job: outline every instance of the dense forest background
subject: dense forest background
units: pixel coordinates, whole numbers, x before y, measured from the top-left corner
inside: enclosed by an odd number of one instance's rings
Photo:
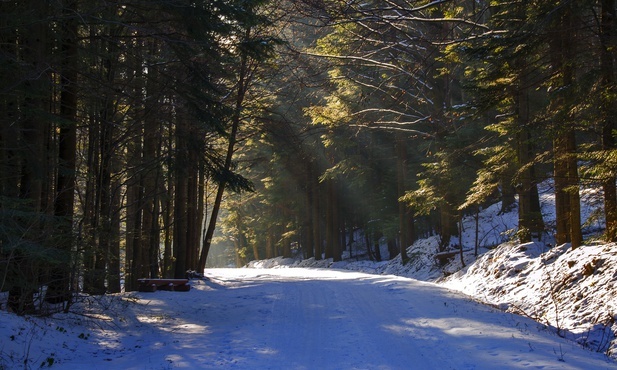
[[[447,251],[463,216],[476,213],[486,205],[501,202],[504,211],[518,206],[519,224],[514,237],[522,242],[545,237],[549,229],[557,244],[570,243],[574,249],[582,243],[579,190],[581,186],[602,188],[606,241],[617,241],[615,44],[616,40],[615,0],[453,0],[419,1],[391,0],[355,1],[324,0],[270,1],[239,0],[185,1],[19,0],[0,3],[0,290],[9,292],[8,307],[22,315],[42,308],[43,299],[67,310],[76,291],[97,294],[136,290],[139,277],[184,277],[189,270],[202,271],[207,263],[242,265],[252,259],[291,255],[294,247],[307,257],[340,259],[356,229],[361,229],[371,258],[408,258],[406,248],[419,236],[439,234],[441,251]],[[556,225],[546,225],[541,216],[537,184],[548,181],[555,187]],[[224,255],[209,253],[214,239],[231,246]],[[386,239],[390,255],[381,257],[378,241]]]

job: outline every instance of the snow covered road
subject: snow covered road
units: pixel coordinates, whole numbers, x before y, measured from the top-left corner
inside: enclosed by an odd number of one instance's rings
[[[24,340],[32,354],[40,350],[39,358],[33,358],[33,364],[52,357],[57,369],[413,369],[616,369],[616,365],[601,354],[590,352],[560,338],[534,321],[481,305],[460,294],[445,289],[437,285],[400,277],[327,270],[294,268],[290,269],[214,269],[205,271],[210,280],[196,281],[190,292],[169,292],[139,293],[137,302],[126,302],[111,309],[113,325],[89,330],[86,339],[82,327],[63,322],[46,322],[47,330]],[[0,327],[8,333],[22,332],[22,324],[9,324]],[[9,354],[10,347],[3,347],[4,354]],[[23,334],[10,343],[17,344]]]
[[[186,363],[198,368],[289,369],[489,369],[502,368],[587,369],[616,368],[600,355],[591,353],[561,339],[533,321],[478,304],[461,295],[431,284],[394,276],[380,276],[328,270],[290,269],[261,270],[245,269],[218,269],[206,271],[212,282],[196,288],[206,292],[200,318],[208,320],[208,333],[192,352],[195,357],[185,356]]]

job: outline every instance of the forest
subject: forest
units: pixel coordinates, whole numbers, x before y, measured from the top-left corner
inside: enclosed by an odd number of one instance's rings
[[[556,244],[581,245],[580,188],[601,188],[605,234],[592,236],[610,242],[617,241],[616,59],[616,0],[191,0],[8,0],[0,2],[0,291],[8,293],[7,307],[19,314],[37,312],[46,302],[67,311],[75,293],[98,295],[136,290],[138,277],[185,277],[188,271],[203,271],[207,264],[240,266],[252,260],[290,255],[297,249],[307,258],[340,260],[356,230],[362,230],[370,259],[408,258],[407,247],[420,236],[440,235],[439,251],[449,251],[462,218],[500,201],[503,210],[518,208],[518,227],[511,236],[522,243],[551,236]],[[556,224],[546,225],[540,211],[538,184],[549,181],[554,188]],[[380,254],[379,240],[387,240],[389,257]],[[229,246],[219,253],[210,253],[214,243]]]

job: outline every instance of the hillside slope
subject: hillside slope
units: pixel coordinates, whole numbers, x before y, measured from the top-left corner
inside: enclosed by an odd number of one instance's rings
[[[587,245],[573,250],[566,244],[549,249],[537,243],[520,244],[506,244],[484,254],[471,266],[440,280],[444,286],[461,291],[481,301],[495,305],[507,311],[529,316],[539,322],[553,327],[558,334],[572,339],[593,350],[606,353],[615,357],[617,349],[615,341],[617,306],[617,244]]]

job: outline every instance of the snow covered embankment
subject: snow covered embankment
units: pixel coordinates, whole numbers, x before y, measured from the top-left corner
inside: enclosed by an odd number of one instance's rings
[[[482,255],[476,262],[465,269],[445,278],[441,282],[444,286],[461,291],[483,302],[496,305],[505,310],[527,316],[554,328],[558,334],[574,340],[595,351],[604,352],[613,357],[617,357],[617,348],[615,315],[617,314],[617,288],[615,284],[617,277],[617,245],[613,244],[586,246],[573,250],[566,244],[549,249],[538,243],[528,243],[519,245],[503,245]]]

